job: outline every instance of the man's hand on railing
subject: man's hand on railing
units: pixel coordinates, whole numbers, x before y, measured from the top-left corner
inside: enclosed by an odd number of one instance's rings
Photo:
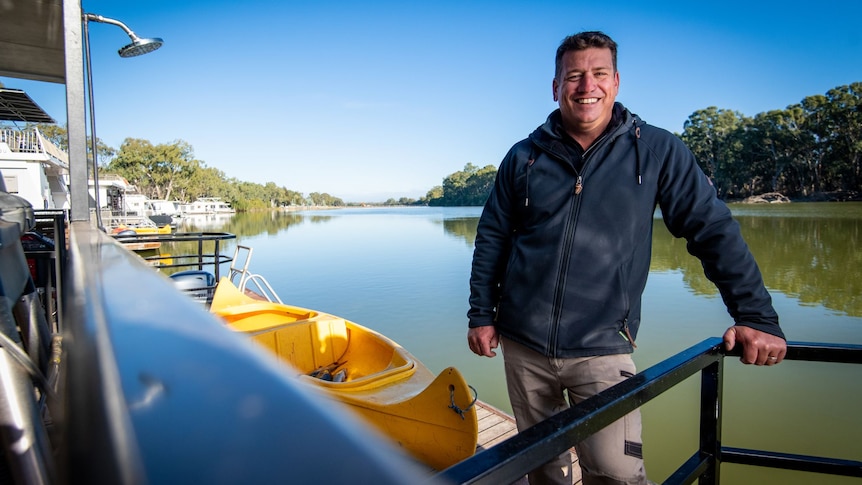
[[[774,365],[779,363],[784,359],[787,349],[786,341],[779,337],[748,327],[737,325],[729,328],[724,334],[723,339],[728,352],[734,349],[737,344],[742,346],[740,361],[745,364],[766,365]]]

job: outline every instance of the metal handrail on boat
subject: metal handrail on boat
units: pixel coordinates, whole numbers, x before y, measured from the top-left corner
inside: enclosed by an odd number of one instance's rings
[[[222,241],[237,239],[235,234],[223,232],[178,232],[169,234],[149,234],[115,235],[115,239],[124,244],[155,242],[161,243],[196,242],[196,250],[187,254],[178,255],[174,254],[166,255],[157,254],[143,257],[153,266],[159,269],[184,268],[191,268],[202,270],[208,267],[212,267],[212,271],[218,279],[221,265],[232,261],[232,257],[222,253]],[[212,252],[208,252],[204,245],[209,242],[213,243]]]
[[[230,281],[241,291],[245,292],[250,282],[254,287],[253,291],[267,300],[271,302],[283,303],[278,295],[266,279],[260,274],[251,273],[248,269],[251,259],[253,251],[252,247],[241,245],[237,245],[230,268],[229,277]]]
[[[64,277],[63,273],[67,259],[67,244],[66,221],[68,217],[68,212],[61,209],[49,209],[45,210],[34,210],[36,226],[31,231],[46,237],[49,243],[44,249],[24,248],[26,257],[31,260],[35,271],[45,281],[35,281],[36,289],[42,296],[41,300],[45,314],[55,331],[62,327],[62,289]]]
[[[858,461],[790,454],[722,446],[721,438],[723,399],[724,360],[726,356],[741,356],[740,349],[726,352],[721,338],[715,337],[706,340],[664,361],[641,372],[631,378],[441,472],[436,476],[449,483],[490,484],[513,483],[532,470],[569,449],[577,443],[697,373],[701,372],[700,448],[663,483],[668,484],[688,484],[697,480],[702,484],[719,484],[721,463],[733,463],[862,478],[862,462]],[[862,345],[789,342],[785,360],[862,364]]]
[[[224,253],[223,241],[237,239],[235,234],[223,232],[178,232],[167,234],[120,234],[112,236],[118,241],[130,247],[138,246],[147,247],[153,245],[159,248],[164,244],[189,242],[193,243],[193,249],[184,254],[163,253],[160,249],[155,250],[155,254],[139,254],[150,265],[176,279],[180,287],[200,301],[208,303],[211,299],[221,275],[221,266],[233,262],[236,254],[232,257]],[[182,276],[190,277],[183,281]]]

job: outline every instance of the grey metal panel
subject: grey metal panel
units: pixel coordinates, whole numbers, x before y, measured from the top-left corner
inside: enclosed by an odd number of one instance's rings
[[[70,217],[72,221],[90,221],[88,184],[86,124],[85,111],[85,97],[82,30],[82,15],[80,3],[75,0],[66,0],[64,4],[65,34],[65,65],[68,149],[69,160],[71,212]]]
[[[64,39],[63,0],[7,0],[0,3],[0,76],[12,77],[42,81],[61,83],[65,80],[64,54]]]

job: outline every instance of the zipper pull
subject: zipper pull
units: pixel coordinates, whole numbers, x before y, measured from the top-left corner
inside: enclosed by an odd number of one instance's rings
[[[583,187],[582,182],[582,178],[579,174],[575,185],[575,195],[579,195],[582,191]]]
[[[617,332],[624,339],[631,344],[633,348],[637,348],[636,344],[630,333],[627,322],[627,319],[624,319],[623,324],[623,330]]]

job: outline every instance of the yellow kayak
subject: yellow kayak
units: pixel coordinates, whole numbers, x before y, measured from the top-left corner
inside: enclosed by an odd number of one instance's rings
[[[160,227],[156,226],[129,226],[122,224],[112,230],[112,234],[118,234],[127,231],[133,231],[137,234],[141,235],[158,234],[160,235],[165,234],[171,234],[172,229],[170,225],[166,224]]]
[[[457,369],[449,367],[435,377],[424,365],[399,345],[381,334],[357,324],[332,315],[303,308],[255,299],[243,293],[225,277],[216,287],[210,311],[223,318],[233,330],[246,334],[295,369],[299,380],[322,391],[328,396],[350,406],[362,418],[420,461],[439,471],[474,454],[478,436],[477,419],[474,404],[476,396]]]

